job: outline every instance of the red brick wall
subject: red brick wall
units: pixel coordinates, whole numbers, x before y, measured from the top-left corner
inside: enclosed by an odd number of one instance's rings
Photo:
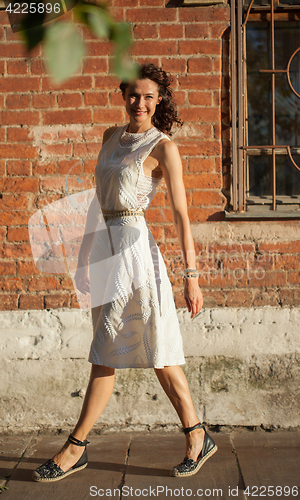
[[[70,278],[66,275],[49,275],[38,272],[33,263],[27,229],[28,219],[40,208],[66,195],[64,188],[66,176],[70,171],[68,186],[71,192],[93,188],[93,173],[100,148],[103,131],[109,126],[124,123],[126,119],[122,98],[117,89],[120,81],[111,76],[111,47],[109,43],[98,40],[86,30],[83,30],[87,51],[81,70],[72,79],[60,86],[51,84],[44,67],[41,48],[36,48],[29,58],[18,35],[12,32],[6,13],[0,12],[0,68],[3,76],[0,83],[1,121],[0,142],[1,146],[0,177],[2,197],[0,211],[0,297],[1,309],[37,309],[61,307],[78,307]],[[112,13],[116,19],[131,23],[135,43],[131,52],[138,62],[153,62],[171,73],[174,79],[173,87],[181,118],[185,123],[184,128],[174,136],[182,157],[189,213],[191,223],[223,220],[226,199],[221,189],[230,183],[230,123],[229,110],[228,48],[230,16],[229,6],[166,8],[164,0],[112,0]],[[204,273],[200,278],[200,283],[204,290],[205,306],[241,306],[300,303],[298,284],[300,243],[295,241],[294,245],[281,245],[279,260],[272,255],[263,280],[249,280],[227,275],[238,263],[212,258],[219,269],[226,268],[227,276],[208,280]],[[185,307],[182,295],[182,280],[176,277],[177,262],[173,257],[178,255],[179,247],[173,225],[165,186],[163,182],[146,216],[146,218],[168,266],[177,307]],[[255,260],[262,245],[250,245],[250,253]],[[203,259],[198,262],[203,272],[212,266]],[[230,254],[235,245],[223,247]],[[206,247],[196,243],[197,253]],[[81,183],[75,181],[79,175]]]

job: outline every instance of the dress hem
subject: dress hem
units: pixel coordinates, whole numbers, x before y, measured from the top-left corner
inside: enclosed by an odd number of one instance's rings
[[[151,365],[145,366],[146,365],[134,366],[123,365],[121,366],[117,366],[109,364],[94,363],[92,360],[91,362],[88,358],[88,362],[89,362],[98,366],[103,366],[118,369],[126,369],[130,368],[137,369],[151,369],[149,368],[163,369],[164,367],[171,366],[181,366],[186,364],[185,360],[182,362],[173,363],[160,366]]]

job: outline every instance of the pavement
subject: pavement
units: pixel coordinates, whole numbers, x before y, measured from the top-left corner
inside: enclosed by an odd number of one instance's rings
[[[275,430],[270,432],[260,429],[230,428],[222,427],[208,430],[218,447],[218,451],[207,461],[195,476],[183,478],[170,477],[169,470],[183,460],[185,448],[185,435],[179,431],[157,432],[125,432],[97,434],[89,433],[88,458],[88,467],[56,482],[43,484],[31,481],[32,471],[54,455],[66,440],[68,433],[38,435],[0,436],[0,473],[2,484],[1,500],[84,500],[96,498],[119,500],[127,498],[157,498],[161,499],[180,498],[246,499],[259,498],[300,498],[300,430]]]

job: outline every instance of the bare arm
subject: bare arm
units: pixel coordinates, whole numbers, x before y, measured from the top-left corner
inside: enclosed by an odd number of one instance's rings
[[[188,213],[186,195],[183,180],[183,173],[182,164],[178,149],[175,143],[166,139],[160,142],[156,149],[155,155],[159,162],[166,184],[169,197],[173,220],[184,260],[185,268],[196,268],[196,261],[195,250]],[[201,310],[203,303],[203,298],[198,283],[198,278],[189,278],[185,280],[184,295],[189,311],[192,311],[192,319]]]

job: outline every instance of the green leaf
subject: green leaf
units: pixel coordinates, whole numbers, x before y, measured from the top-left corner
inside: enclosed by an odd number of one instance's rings
[[[85,46],[76,30],[74,24],[62,22],[57,22],[49,27],[46,32],[45,43],[45,54],[47,65],[56,83],[60,83],[70,77],[79,67],[82,59],[85,54]]]
[[[108,38],[111,32],[113,22],[111,18],[107,12],[100,7],[82,3],[81,2],[75,7],[74,11],[80,20],[87,24],[96,35],[100,38]]]
[[[116,50],[119,51],[126,51],[129,47],[131,44],[131,36],[130,27],[128,24],[124,23],[115,23],[112,28],[110,39],[114,42],[115,42],[117,46]]]
[[[113,61],[114,71],[115,74],[124,81],[128,82],[129,81],[137,79],[139,76],[139,65],[131,60],[128,56],[123,54],[119,52],[120,53],[116,53]]]

